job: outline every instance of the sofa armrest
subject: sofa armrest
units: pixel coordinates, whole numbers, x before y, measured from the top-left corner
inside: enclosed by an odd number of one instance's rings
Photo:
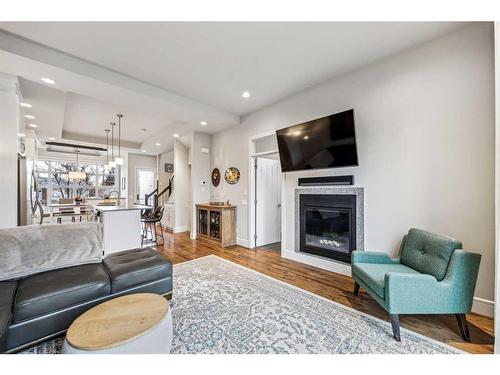
[[[443,309],[447,306],[447,297],[449,286],[446,282],[438,282],[435,277],[427,274],[420,274],[406,273],[390,272],[385,275],[385,280],[384,287],[386,307],[390,314],[405,314],[444,313]]]
[[[399,258],[391,259],[388,254],[380,252],[358,251],[353,251],[351,254],[351,259],[353,264],[356,263],[364,263],[387,264],[396,264],[400,263]]]

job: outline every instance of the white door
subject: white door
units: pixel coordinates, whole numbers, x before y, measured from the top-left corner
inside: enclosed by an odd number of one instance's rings
[[[145,204],[145,195],[151,193],[156,187],[156,172],[154,169],[146,168],[136,168],[136,201],[141,204]],[[152,204],[152,199],[151,197],[148,204]]]
[[[256,246],[260,246],[281,241],[281,170],[279,160],[259,157],[254,160],[257,163],[256,172]]]

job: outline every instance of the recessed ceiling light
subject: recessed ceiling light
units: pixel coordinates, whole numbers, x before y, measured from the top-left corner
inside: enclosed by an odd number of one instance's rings
[[[245,98],[249,98],[251,96],[249,92],[247,91],[245,91],[242,93],[242,97]]]
[[[206,121],[202,121],[199,123],[203,126],[206,126],[207,124],[207,122]]]
[[[30,119],[35,119],[35,116],[31,115],[26,115],[23,117]]]
[[[147,131],[147,129],[143,128],[139,130],[141,130],[142,133],[143,131],[143,133]]]
[[[50,141],[54,141],[56,139],[54,137],[50,137],[48,138]]]
[[[147,152],[147,150],[143,149],[142,150],[143,153]]]
[[[55,84],[55,81],[49,78],[41,78],[42,81],[48,84]]]
[[[28,103],[24,102],[20,102],[20,106],[27,108],[32,108],[32,105]]]
[[[17,135],[20,137],[25,137],[25,134],[23,133],[18,133]]]
[[[38,126],[39,125],[35,124],[30,123],[28,126],[32,128],[37,128]]]
[[[177,134],[173,134],[173,137],[177,138],[180,136]]]
[[[161,144],[159,143],[155,143],[156,146],[161,146]]]

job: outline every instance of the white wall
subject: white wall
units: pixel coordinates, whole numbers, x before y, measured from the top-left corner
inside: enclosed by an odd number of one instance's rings
[[[173,194],[173,199],[175,210],[175,223],[174,232],[182,232],[190,230],[190,221],[191,204],[190,200],[191,182],[190,168],[188,164],[188,149],[180,142],[177,139],[174,144],[174,172],[175,176]]]
[[[191,142],[190,154],[191,158],[191,200],[192,204],[191,225],[191,238],[196,238],[196,229],[197,221],[196,204],[209,202],[210,198],[210,187],[211,183],[210,176],[210,167],[211,161],[209,152],[202,152],[203,149],[210,150],[210,135],[193,131]]]
[[[0,169],[2,176],[2,180],[0,184],[0,207],[2,207],[2,213],[0,216],[0,228],[13,227],[17,226],[17,160],[19,112],[19,101],[17,93],[17,80],[13,77],[1,74],[0,77]]]
[[[332,80],[295,95],[243,118],[241,125],[212,136],[213,167],[220,167],[222,174],[227,166],[237,166],[241,172],[241,181],[233,186],[221,181],[221,186],[212,190],[221,200],[229,199],[238,205],[238,238],[248,239],[248,207],[240,203],[247,199],[248,183],[248,138],[257,135],[323,116],[354,108],[360,166],[311,172],[295,172],[286,174],[284,210],[285,223],[284,248],[290,252],[294,251],[294,192],[298,177],[312,176],[354,174],[357,185],[365,186],[365,249],[395,254],[402,236],[410,227],[417,227],[459,238],[466,248],[483,254],[476,296],[489,300],[493,300],[494,254],[494,128],[493,44],[491,24],[474,24],[443,37]]]
[[[172,177],[173,173],[169,173],[165,172],[165,163],[174,164],[174,151],[172,151],[159,155],[158,176],[160,191],[161,191],[168,186],[169,180]],[[173,202],[173,197],[172,195],[168,198],[167,202]]]

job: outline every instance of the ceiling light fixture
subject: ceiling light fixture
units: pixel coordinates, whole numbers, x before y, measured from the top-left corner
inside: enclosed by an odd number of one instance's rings
[[[124,163],[123,157],[122,159],[121,156],[121,120],[123,116],[122,114],[117,114],[118,120],[118,157],[116,157],[114,161],[115,161],[116,165],[123,165]]]
[[[30,123],[28,126],[32,128],[36,128],[39,126],[36,124]]]
[[[207,122],[206,121],[202,121],[199,123],[203,126],[206,126],[207,124]]]
[[[78,180],[83,180],[87,177],[85,172],[77,170],[79,169],[78,154],[81,152],[77,149],[75,149],[76,157],[76,171],[69,171],[68,176],[69,179]]]
[[[147,152],[147,150],[143,149],[142,150],[143,153]]]
[[[56,139],[54,137],[50,137],[48,138],[50,141],[54,141]]]
[[[156,146],[161,146],[161,144],[159,143],[155,143]]]
[[[31,115],[27,114],[29,115],[24,115],[25,118],[31,119],[35,119],[36,117],[32,115]]]
[[[114,168],[116,167],[116,163],[114,159],[114,128],[116,125],[116,123],[112,122],[110,123],[111,127],[111,159],[108,164],[110,168]]]
[[[145,133],[147,130],[148,129],[143,128],[139,130],[141,130],[141,132]]]
[[[55,84],[55,81],[49,78],[41,78],[42,81],[48,84],[53,84],[51,85]]]
[[[173,134],[173,137],[177,138],[180,136],[177,134]]]
[[[25,134],[23,133],[18,133],[17,135],[20,137],[25,137]]]
[[[20,102],[20,106],[27,108],[32,108],[32,105],[28,103],[24,102]]]
[[[250,94],[248,91],[245,91],[242,93],[242,97],[245,98],[245,99],[250,98],[251,95]]]

